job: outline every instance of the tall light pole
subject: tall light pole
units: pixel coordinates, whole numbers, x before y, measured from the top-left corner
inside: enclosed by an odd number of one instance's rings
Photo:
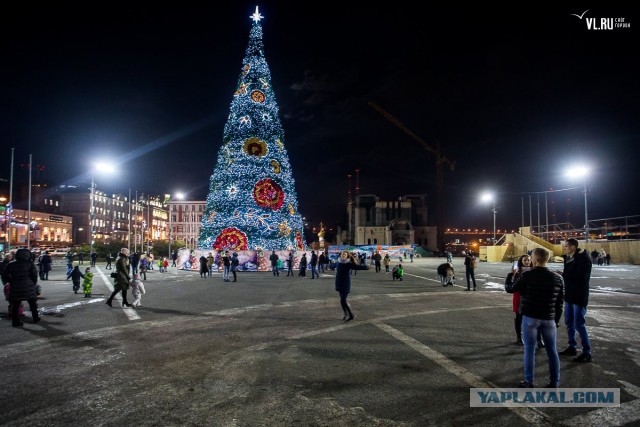
[[[91,182],[90,205],[90,251],[89,256],[93,255],[94,231],[94,221],[95,217],[94,198],[94,192],[95,184],[94,180],[95,170],[99,171],[112,173],[115,170],[112,166],[100,163],[96,163],[91,171]]]
[[[171,254],[172,224],[172,208],[171,195],[169,195],[169,201],[168,205],[169,209],[169,229],[168,238],[169,242],[168,247],[168,252],[169,258],[171,258]],[[183,200],[184,198],[184,194],[180,192],[179,192],[175,194],[176,199]]]
[[[585,166],[575,166],[567,169],[566,175],[570,178],[583,179],[584,206],[585,216],[585,222],[584,226],[585,230],[585,242],[588,243],[589,241],[589,233],[588,216],[587,193],[587,177],[589,173],[589,168]]]
[[[497,212],[496,208],[495,195],[492,193],[485,193],[481,195],[481,201],[485,203],[490,202],[492,202],[493,224],[493,243],[495,246],[496,240],[496,216]]]

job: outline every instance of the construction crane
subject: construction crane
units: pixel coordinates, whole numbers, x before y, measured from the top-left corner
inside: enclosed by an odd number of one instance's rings
[[[443,206],[444,184],[444,166],[447,165],[452,173],[455,169],[455,161],[451,161],[442,154],[440,143],[437,143],[436,148],[433,147],[409,129],[401,122],[374,102],[369,101],[368,105],[388,120],[399,128],[406,134],[419,143],[429,152],[435,155],[436,163],[436,214],[437,236],[437,245],[440,250],[444,250],[445,247],[443,239],[444,235],[444,217]]]

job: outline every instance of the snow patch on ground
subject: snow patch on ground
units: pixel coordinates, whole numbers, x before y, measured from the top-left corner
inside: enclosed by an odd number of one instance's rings
[[[595,286],[595,288],[594,289],[603,291],[616,292],[622,291],[624,290],[620,288],[606,287],[599,286]]]
[[[504,292],[504,284],[502,284],[500,283],[487,281],[484,285],[484,288],[488,289],[492,289],[499,290]]]
[[[81,301],[59,305],[52,307],[44,307],[39,309],[39,314],[53,314],[58,313],[62,310],[88,304],[96,303],[101,302],[106,300],[103,298],[98,298],[96,299],[88,299],[85,301]]]

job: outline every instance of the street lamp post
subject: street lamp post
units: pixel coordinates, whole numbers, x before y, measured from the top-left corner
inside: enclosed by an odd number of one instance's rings
[[[496,208],[495,195],[491,193],[485,193],[481,196],[481,200],[486,203],[487,202],[491,201],[492,202],[493,224],[493,243],[495,246],[496,240],[496,216],[497,212]]]
[[[94,180],[95,170],[107,172],[113,172],[113,167],[105,164],[98,163],[91,171],[91,182],[90,205],[90,213],[89,217],[90,225],[90,251],[89,256],[93,255],[94,233],[94,225],[95,213],[94,196],[95,182]]]
[[[567,169],[566,175],[571,178],[583,178],[584,207],[585,215],[585,222],[584,226],[585,230],[585,242],[588,243],[589,241],[589,234],[588,215],[587,192],[587,176],[589,172],[589,168],[585,166],[577,166]]]

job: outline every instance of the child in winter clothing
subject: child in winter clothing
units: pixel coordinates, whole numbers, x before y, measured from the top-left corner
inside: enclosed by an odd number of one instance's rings
[[[23,317],[23,308],[22,303],[21,301],[17,302],[12,302],[10,299],[10,283],[6,283],[4,286],[4,293],[5,297],[9,304],[8,311],[8,318],[11,319],[12,317],[13,309],[13,304],[19,304],[19,314],[18,312],[19,317]]]
[[[394,282],[397,278],[398,279],[401,281],[403,280],[403,274],[404,272],[402,264],[400,264],[395,267],[394,267],[392,271],[392,277]]]
[[[86,298],[90,298],[91,296],[92,284],[93,273],[91,273],[91,271],[89,267],[85,270],[83,285],[83,289],[84,297]]]
[[[159,271],[159,272],[163,272],[163,262],[161,258],[160,260],[158,260],[157,264]]]
[[[69,274],[68,273],[67,280],[71,277],[73,284],[73,290],[75,294],[77,294],[80,287],[80,279],[85,277],[84,276],[81,272],[80,272],[78,263],[76,261],[73,268]]]
[[[146,293],[143,282],[138,274],[134,274],[133,279],[131,282],[132,296],[133,294],[134,299],[131,306],[135,308],[141,306],[140,301],[141,303],[141,296]]]
[[[163,259],[163,272],[166,273],[168,269],[169,263],[166,257],[164,258]]]

